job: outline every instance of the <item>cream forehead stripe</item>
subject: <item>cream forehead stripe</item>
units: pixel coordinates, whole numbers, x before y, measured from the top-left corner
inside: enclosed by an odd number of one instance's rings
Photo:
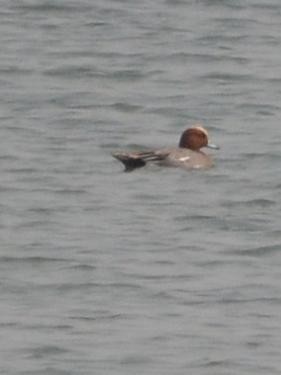
[[[207,137],[208,139],[208,134],[207,130],[200,126],[197,126],[193,128],[196,129],[204,133]]]

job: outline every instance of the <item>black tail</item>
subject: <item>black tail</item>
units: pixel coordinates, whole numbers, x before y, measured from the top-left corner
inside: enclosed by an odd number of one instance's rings
[[[158,155],[157,155],[152,151],[149,151],[145,152],[136,152],[128,153],[124,152],[118,153],[114,153],[111,155],[123,163],[125,167],[125,171],[128,172],[141,167],[145,166],[147,162],[152,161],[158,161],[163,159]]]

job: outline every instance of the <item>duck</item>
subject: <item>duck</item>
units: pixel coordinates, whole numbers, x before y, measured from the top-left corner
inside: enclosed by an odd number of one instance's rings
[[[178,146],[170,148],[162,148],[154,150],[150,150],[126,152],[126,151],[112,153],[112,156],[124,164],[126,173],[145,166],[148,164],[157,164],[161,166],[180,167],[188,170],[193,169],[207,169],[213,166],[213,158],[209,155],[200,150],[204,147],[217,150],[219,150],[218,146],[209,142],[209,138],[207,130],[202,125],[198,124],[184,130],[181,135]]]

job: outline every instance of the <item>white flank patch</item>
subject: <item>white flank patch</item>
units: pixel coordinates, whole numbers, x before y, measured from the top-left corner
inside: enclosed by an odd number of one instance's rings
[[[179,158],[180,161],[183,162],[188,160],[191,158],[188,156],[183,157]]]

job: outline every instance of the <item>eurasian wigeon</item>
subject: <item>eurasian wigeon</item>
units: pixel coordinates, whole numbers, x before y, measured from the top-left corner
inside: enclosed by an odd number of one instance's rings
[[[203,127],[198,125],[187,129],[181,135],[178,147],[170,148],[162,148],[157,150],[153,150],[136,152],[118,152],[111,154],[125,165],[125,171],[130,171],[144,166],[148,163],[156,163],[160,165],[179,167],[187,169],[203,169],[210,168],[213,164],[212,157],[199,150],[204,147],[206,147],[213,149],[219,149],[219,147],[208,142],[208,132]]]

